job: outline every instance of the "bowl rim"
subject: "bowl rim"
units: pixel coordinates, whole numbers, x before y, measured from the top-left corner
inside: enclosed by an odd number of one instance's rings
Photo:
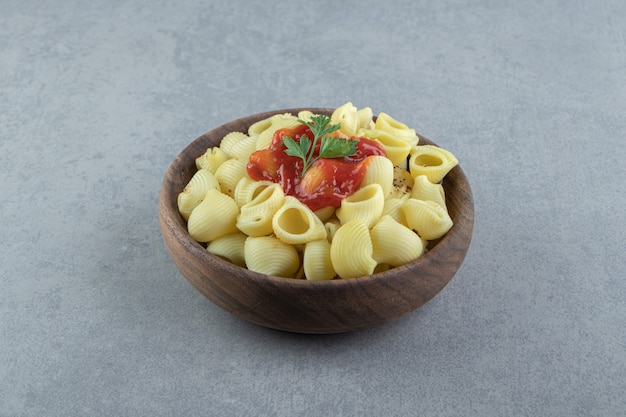
[[[250,270],[236,265],[220,257],[212,254],[200,243],[192,239],[184,226],[185,222],[178,210],[176,201],[170,198],[183,190],[173,190],[173,183],[167,179],[180,171],[188,154],[195,150],[198,143],[204,141],[209,136],[220,134],[222,138],[228,133],[234,131],[242,131],[240,127],[244,120],[249,126],[253,123],[275,115],[287,113],[295,114],[306,109],[316,114],[330,114],[335,109],[320,107],[299,107],[280,109],[258,113],[241,117],[216,127],[206,132],[191,142],[180,152],[169,166],[165,174],[162,184],[159,197],[159,214],[162,226],[168,227],[175,237],[189,252],[191,256],[198,257],[205,264],[215,265],[226,272],[230,271],[251,280],[279,286],[285,285],[294,286],[304,291],[322,288],[350,286],[376,281],[392,280],[406,271],[418,267],[421,263],[426,263],[441,250],[445,249],[446,243],[454,239],[464,229],[471,240],[474,220],[474,208],[473,197],[470,184],[463,170],[459,164],[453,168],[455,177],[466,187],[464,199],[469,210],[468,214],[461,216],[456,216],[453,220],[453,226],[444,236],[437,240],[432,248],[415,260],[403,265],[369,275],[347,279],[336,278],[331,280],[313,280],[292,278],[265,274]],[[421,144],[427,144],[438,145],[423,135],[417,133]],[[240,270],[245,270],[246,274],[238,274]]]

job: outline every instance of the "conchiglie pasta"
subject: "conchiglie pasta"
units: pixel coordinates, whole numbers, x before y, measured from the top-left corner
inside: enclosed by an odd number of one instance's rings
[[[440,182],[448,173],[452,169],[458,164],[457,158],[450,152],[434,145],[422,145],[414,147],[411,151],[411,155],[409,161],[409,170],[414,177],[421,175],[426,175],[431,182],[436,183]]]
[[[340,106],[334,110],[331,116],[331,122],[334,124],[340,124],[341,126],[340,132],[348,136],[352,136],[356,135],[359,125],[359,117],[357,113],[358,109],[350,102],[349,102],[341,106]]]
[[[291,278],[295,276],[300,268],[300,256],[293,246],[271,236],[263,236],[259,237],[248,237],[245,242],[244,247],[244,252],[247,268],[253,271],[265,274]]]
[[[244,243],[247,237],[244,233],[232,233],[217,238],[208,243],[207,247],[207,251],[232,263],[241,267],[245,267]]]
[[[353,219],[340,227],[336,232],[331,243],[331,259],[334,269],[341,278],[354,278],[372,274],[377,264],[373,257],[373,247],[368,228],[364,221],[357,219]]]
[[[340,222],[335,216],[324,223],[324,226],[326,230],[327,234],[327,239],[330,243],[331,242],[336,232],[342,224]]]
[[[385,200],[385,202],[381,217],[387,215],[392,217],[396,221],[404,225],[407,225],[405,216],[402,206],[407,199],[403,198],[390,197]]]
[[[375,125],[373,121],[373,113],[371,107],[365,107],[357,111],[358,125],[357,132],[362,129],[372,129]]]
[[[336,211],[336,215],[343,225],[353,219],[358,219],[364,222],[367,227],[371,227],[374,223],[381,215],[384,207],[384,197],[382,188],[379,184],[373,183],[361,188],[351,195],[343,199],[340,206]]]
[[[183,218],[187,220],[192,210],[202,202],[209,189],[219,190],[220,188],[219,182],[211,172],[205,169],[200,169],[194,174],[189,182],[178,196],[177,201],[179,211]]]
[[[285,243],[294,244],[302,244],[326,238],[326,230],[324,225],[311,209],[302,203],[297,198],[290,196],[285,196],[284,203],[278,210],[274,216],[272,221],[273,231],[276,237]]]
[[[415,146],[419,143],[419,138],[414,130],[403,123],[396,120],[387,114],[388,113],[381,112],[377,117],[375,124],[375,129],[388,132],[406,141],[411,146]]]
[[[391,161],[387,157],[377,155],[367,157],[364,161],[368,165],[363,179],[361,183],[361,188],[367,185],[375,183],[380,185],[384,196],[386,196],[393,190],[394,174],[394,167]]]
[[[439,183],[432,183],[426,175],[419,175],[414,179],[414,183],[411,194],[411,197],[419,200],[432,201],[438,204],[444,208],[446,208],[445,193],[443,186]]]
[[[307,122],[311,121],[312,116],[316,115],[315,114],[308,110],[303,110],[299,112],[297,116],[298,118],[299,119],[304,121]]]
[[[386,131],[373,129],[359,131],[360,135],[375,141],[379,143],[383,148],[387,157],[389,158],[394,166],[403,162],[408,156],[411,150],[412,144],[400,137]]]
[[[272,118],[268,117],[252,124],[248,129],[248,135],[252,137],[258,138],[259,135],[268,129],[269,129],[272,124]]]
[[[220,165],[215,174],[215,176],[219,182],[223,193],[233,197],[235,189],[238,183],[243,177],[247,175],[246,166],[248,162],[236,159],[230,159]]]
[[[273,218],[275,214],[284,202],[284,192],[279,184],[272,184],[266,188],[256,197],[253,200],[241,207],[240,213],[237,218],[237,228],[249,236],[259,236],[268,235],[273,232]]]
[[[322,239],[316,241],[310,242],[305,245],[303,256],[303,268],[306,279],[311,280],[332,280],[336,275],[332,262],[330,254],[331,245],[327,239]]]
[[[253,200],[259,194],[265,189],[269,186],[273,185],[274,183],[270,181],[257,181],[253,180],[246,175],[240,179],[235,188],[234,196],[233,196],[239,207],[241,207],[246,204]]]
[[[195,160],[196,165],[197,169],[205,169],[211,172],[211,173],[215,173],[219,166],[227,160],[229,159],[228,155],[224,151],[218,147],[214,147],[212,148],[208,148],[206,152]]]
[[[403,199],[409,198],[414,184],[414,179],[410,173],[406,170],[399,167],[394,167],[394,172],[393,187],[391,193],[387,197],[391,197]]]
[[[231,132],[223,138],[220,144],[220,148],[231,158],[243,160],[247,162],[250,156],[256,149],[256,139],[251,137],[244,133],[240,132]]]
[[[317,210],[315,211],[314,212],[319,219],[323,222],[327,221],[329,219],[334,215],[335,211],[335,207],[329,206]]]
[[[234,264],[260,273],[299,279],[318,280],[361,277],[381,272],[413,261],[424,253],[430,240],[441,238],[454,225],[446,207],[445,194],[441,181],[459,162],[451,153],[434,145],[418,145],[419,139],[415,131],[382,111],[375,117],[370,107],[359,109],[349,102],[333,110],[330,123],[340,123],[339,137],[364,137],[377,141],[385,151],[385,156],[377,155],[360,158],[346,158],[339,164],[327,158],[316,159],[299,178],[300,166],[284,166],[295,159],[280,159],[286,146],[272,142],[278,129],[290,129],[311,121],[316,114],[305,109],[294,115],[289,113],[277,114],[252,124],[245,132],[229,132],[222,138],[220,146],[209,148],[195,160],[197,172],[178,196],[178,210],[187,223],[187,229],[192,239],[206,244],[207,251]],[[335,186],[335,196],[341,195],[347,182],[338,182],[338,174],[351,159],[365,168],[359,187],[341,201],[315,200],[311,206],[319,209],[312,211],[304,202],[316,196],[329,198],[330,187]]]
[[[198,206],[194,208],[189,217],[187,225],[190,236],[195,240],[199,242],[208,242],[224,235],[237,232],[236,223],[236,218],[239,213],[239,209],[236,203],[231,197],[216,190],[209,190],[204,199]]]
[[[422,241],[417,234],[407,227],[399,223],[390,216],[386,215],[379,220],[370,231],[373,248],[372,258],[379,264],[387,264],[394,267],[402,265],[412,261],[422,255],[424,249]]]
[[[405,215],[408,227],[414,230],[424,239],[429,240],[438,239],[448,232],[453,225],[453,223],[446,209],[434,202],[430,201],[426,201],[410,198],[403,204],[402,209]]]
[[[258,150],[265,149],[269,147],[273,139],[274,133],[278,130],[284,128],[290,128],[299,125],[298,118],[290,114],[279,114],[271,117],[269,127],[259,133],[258,136],[250,135],[256,137],[255,149]]]

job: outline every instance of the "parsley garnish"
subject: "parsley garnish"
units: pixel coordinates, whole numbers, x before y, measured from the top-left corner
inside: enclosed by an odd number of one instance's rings
[[[298,119],[299,122],[309,127],[314,136],[313,143],[306,135],[302,135],[298,141],[288,137],[283,138],[282,143],[286,147],[285,152],[288,155],[298,157],[302,159],[304,163],[301,175],[303,177],[307,170],[320,158],[339,158],[354,155],[356,151],[358,140],[341,138],[333,136],[326,136],[342,128],[340,124],[331,124],[331,120],[328,116],[322,115],[311,116],[311,121],[306,121]],[[319,141],[320,149],[316,156],[314,153]]]

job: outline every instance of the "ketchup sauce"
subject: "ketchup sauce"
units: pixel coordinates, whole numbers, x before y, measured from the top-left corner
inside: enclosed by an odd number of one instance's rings
[[[339,207],[343,199],[359,189],[367,168],[369,161],[367,157],[377,155],[386,156],[382,147],[375,141],[362,137],[350,139],[359,140],[354,155],[338,158],[322,158],[313,163],[302,177],[302,173],[304,162],[300,157],[287,155],[284,150],[283,137],[289,137],[297,141],[305,134],[312,142],[314,137],[309,127],[305,125],[300,125],[293,128],[280,129],[275,132],[271,145],[266,149],[257,151],[252,154],[247,165],[247,172],[251,179],[258,181],[267,180],[280,184],[286,195],[290,195],[295,197],[314,211],[328,206]],[[319,155],[319,143],[314,151],[314,155]]]

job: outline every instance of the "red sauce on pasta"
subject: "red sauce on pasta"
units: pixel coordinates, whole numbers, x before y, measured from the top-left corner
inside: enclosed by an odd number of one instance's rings
[[[314,211],[328,206],[339,207],[343,199],[356,191],[360,186],[369,163],[368,156],[379,155],[385,156],[384,150],[377,142],[361,137],[352,139],[358,139],[357,151],[354,155],[347,157],[317,160],[302,177],[303,160],[298,157],[290,156],[284,152],[283,137],[290,137],[297,141],[304,135],[313,141],[313,134],[306,125],[300,125],[293,128],[279,130],[275,132],[272,142],[268,149],[256,151],[251,156],[247,165],[247,172],[251,179],[258,181],[267,180],[280,184],[286,195],[294,196]],[[316,155],[320,149],[315,149]]]

